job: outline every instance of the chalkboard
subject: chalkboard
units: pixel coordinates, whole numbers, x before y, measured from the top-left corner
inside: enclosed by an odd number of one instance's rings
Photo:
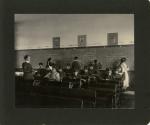
[[[125,57],[129,60],[127,60],[127,65],[128,65],[130,70],[134,70],[134,45],[123,45],[125,46],[120,46],[102,47],[95,47],[79,48],[75,48],[57,49],[46,49],[20,50],[16,50],[16,68],[17,68],[21,67],[23,60],[24,62],[23,58],[25,54],[29,54],[31,57],[31,62],[34,68],[37,68],[39,62],[43,62],[44,65],[46,65],[46,62],[49,57],[50,57],[56,62],[58,62],[62,64],[70,63],[72,62],[74,57],[77,56],[78,56],[80,61],[81,61],[82,65],[86,65],[87,63],[96,59],[100,62],[102,63],[104,69],[107,67],[111,66],[115,61],[120,60],[121,57]]]

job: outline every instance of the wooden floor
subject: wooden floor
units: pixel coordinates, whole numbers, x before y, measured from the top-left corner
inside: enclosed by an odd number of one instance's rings
[[[38,95],[33,94],[35,93],[30,93],[32,94],[20,95],[22,94],[16,95],[16,107],[18,108],[93,108],[93,104],[85,101],[86,102],[82,102],[82,100],[77,100],[71,99],[67,100],[61,99],[57,99],[56,97],[52,97],[50,98],[46,96]],[[120,102],[119,107],[116,108],[123,109],[134,109],[135,107],[135,95],[134,91],[125,91],[127,92],[122,92],[120,96]],[[112,108],[112,107],[108,105],[106,106],[97,104],[95,108]],[[83,103],[85,104],[81,107],[81,103]]]
[[[120,108],[129,108],[134,109],[135,107],[135,92],[133,91],[125,91],[127,92],[123,92],[120,97],[121,105],[120,103]]]

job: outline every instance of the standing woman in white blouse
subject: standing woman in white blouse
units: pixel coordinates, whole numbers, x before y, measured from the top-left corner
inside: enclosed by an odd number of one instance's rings
[[[123,89],[126,90],[129,86],[129,77],[128,72],[129,68],[126,63],[127,58],[126,60],[126,58],[121,58],[120,69],[121,67],[121,73],[120,73],[123,77]]]

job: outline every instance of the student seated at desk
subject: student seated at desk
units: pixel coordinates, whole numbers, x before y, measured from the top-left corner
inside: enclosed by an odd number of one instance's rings
[[[71,84],[73,80],[73,72],[71,68],[70,64],[67,64],[65,68],[64,70],[63,68],[64,75],[62,81],[63,88],[64,87],[69,87],[69,84]]]
[[[81,82],[80,86],[84,88],[87,88],[88,84],[88,77],[89,79],[88,75],[89,77],[88,67],[86,65],[83,70],[80,71],[81,81],[79,82]]]
[[[98,72],[96,70],[95,71],[93,66],[92,63],[89,67],[88,73],[89,71],[88,75],[89,74],[88,82],[89,84],[93,84],[97,82]]]
[[[73,70],[71,68],[70,64],[67,64],[66,68],[62,71],[64,71],[64,77],[72,78],[73,74]]]
[[[44,77],[47,73],[46,69],[43,67],[43,63],[41,61],[39,64],[39,69],[38,67],[36,74],[35,72],[34,77],[33,86],[36,86],[40,85],[40,84],[42,81]]]
[[[84,69],[79,72],[82,78],[86,79],[87,78],[89,74],[88,67],[86,66],[84,66]]]
[[[75,71],[73,74],[73,88],[77,88],[81,87],[80,78],[81,80],[81,74],[80,76],[79,71]]]
[[[95,74],[96,75],[98,73],[97,70],[95,70],[93,65],[91,63],[88,70],[89,75],[94,75]]]
[[[99,61],[99,64],[98,61],[95,59],[93,64],[94,70],[98,70],[97,71],[101,69],[102,69],[102,65]]]
[[[89,76],[95,78],[99,77],[99,71],[94,69],[94,66],[91,64],[89,67],[88,72]]]
[[[52,81],[56,82],[54,81],[59,82],[60,82],[60,74],[55,70],[57,69],[53,67],[52,70],[52,72],[50,72],[43,78],[47,78],[48,81],[51,81],[54,82]]]
[[[58,72],[60,75],[61,82],[62,80],[65,75],[65,74],[62,68],[60,66],[58,69]]]
[[[43,63],[41,61],[39,64],[39,67],[36,73],[35,74],[35,78],[38,78],[39,80],[43,78],[47,73],[46,69],[43,67]]]
[[[112,70],[110,68],[106,68],[104,75],[104,79],[107,80],[113,79],[112,78]]]

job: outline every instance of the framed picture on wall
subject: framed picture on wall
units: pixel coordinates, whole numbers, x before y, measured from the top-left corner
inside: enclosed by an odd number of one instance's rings
[[[60,37],[53,37],[53,48],[60,48]]]
[[[118,45],[118,33],[107,33],[107,43],[109,46],[114,45]]]
[[[87,41],[87,36],[85,35],[79,35],[78,38],[78,47],[86,47],[87,43],[87,42],[86,39]]]

